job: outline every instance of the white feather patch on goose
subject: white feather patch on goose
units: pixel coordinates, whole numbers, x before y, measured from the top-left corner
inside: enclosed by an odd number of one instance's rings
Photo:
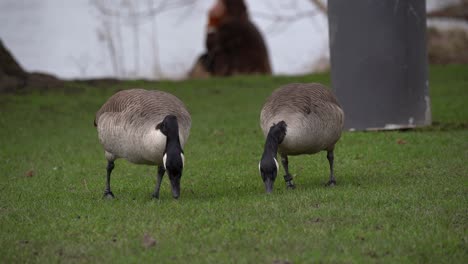
[[[184,168],[185,162],[185,158],[183,153],[181,153],[182,164],[182,168]]]
[[[165,153],[163,157],[163,164],[165,169],[167,170],[166,166],[167,154]],[[179,154],[181,155],[182,163],[182,168],[184,168],[185,162],[185,158],[183,153]]]
[[[277,169],[278,172],[279,170],[279,165],[276,158],[273,158]],[[261,160],[258,165],[259,172],[261,173]]]

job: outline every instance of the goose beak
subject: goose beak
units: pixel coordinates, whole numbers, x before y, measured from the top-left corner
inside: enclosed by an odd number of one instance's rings
[[[173,190],[173,197],[174,199],[178,199],[180,195],[180,192],[176,191]]]
[[[174,199],[178,199],[180,195],[180,190],[173,188],[172,191],[173,197]]]
[[[171,181],[172,195],[174,199],[178,199],[180,195],[180,178],[172,180]]]
[[[273,189],[273,184],[274,182],[270,179],[268,178],[264,181],[266,193],[272,193]]]

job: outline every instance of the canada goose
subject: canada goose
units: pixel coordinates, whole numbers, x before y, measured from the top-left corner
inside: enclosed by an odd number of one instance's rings
[[[110,176],[114,166],[114,161],[120,157],[136,164],[158,165],[157,182],[153,197],[158,199],[162,178],[167,169],[171,184],[173,197],[177,199],[180,194],[180,181],[184,164],[183,147],[189,135],[191,124],[191,117],[183,103],[176,97],[168,93],[160,91],[150,91],[142,89],[132,89],[118,92],[108,99],[96,114],[94,124],[97,128],[99,139],[105,150],[105,156],[108,162],[107,169],[107,179],[104,197],[113,198],[113,194],[110,187]]]
[[[288,167],[288,155],[313,154],[323,150],[327,150],[327,156],[330,166],[330,179],[326,185],[336,185],[333,169],[334,151],[335,143],[340,139],[344,121],[344,114],[337,100],[330,90],[320,84],[315,83],[305,84],[296,83],[283,86],[274,91],[263,106],[260,117],[260,124],[266,139],[264,150],[259,166],[260,173],[265,185],[266,191],[271,193],[279,167],[276,157],[278,150],[286,174],[284,178],[288,188],[295,188]]]

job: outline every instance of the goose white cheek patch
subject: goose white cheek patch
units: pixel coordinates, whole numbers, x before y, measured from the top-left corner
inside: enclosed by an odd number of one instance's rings
[[[277,171],[279,171],[279,165],[276,159],[277,158],[273,158],[276,166]],[[261,172],[261,162],[259,162],[258,167],[260,174]]]
[[[185,158],[183,153],[181,153],[182,164],[182,168],[184,168],[185,162]]]
[[[167,154],[164,154],[163,159],[163,164],[165,169],[167,170],[166,165],[167,158]],[[184,168],[185,164],[185,158],[183,153],[181,153],[182,164],[182,168]]]

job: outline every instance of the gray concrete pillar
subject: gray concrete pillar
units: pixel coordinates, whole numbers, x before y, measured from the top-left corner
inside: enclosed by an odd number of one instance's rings
[[[400,129],[431,124],[426,43],[426,17],[425,0],[328,0],[328,7],[332,86],[345,112],[345,129],[361,130]]]

